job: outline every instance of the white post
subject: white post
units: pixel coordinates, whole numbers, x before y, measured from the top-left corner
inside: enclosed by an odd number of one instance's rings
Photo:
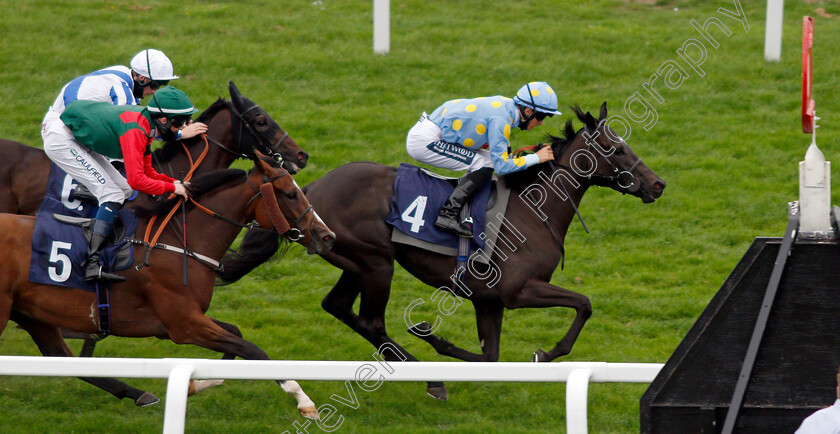
[[[591,369],[579,368],[571,371],[567,379],[566,392],[566,408],[567,430],[567,434],[588,434],[587,411],[588,387],[590,379],[593,373]]]
[[[385,54],[389,52],[390,42],[390,0],[373,0],[373,45],[374,53],[379,54]]]
[[[799,163],[800,192],[800,234],[807,237],[809,233],[811,237],[822,238],[828,235],[831,230],[830,215],[830,163],[815,144],[815,131],[812,137],[812,142],[806,153],[804,161]]]
[[[165,411],[163,431],[164,434],[184,434],[185,422],[187,399],[190,378],[196,368],[192,365],[183,364],[173,368],[168,379]]]
[[[769,62],[779,62],[781,54],[783,11],[784,0],[767,0],[766,30],[765,35],[765,60]]]

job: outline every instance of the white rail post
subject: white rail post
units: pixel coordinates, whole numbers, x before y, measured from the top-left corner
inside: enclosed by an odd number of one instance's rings
[[[779,62],[781,54],[783,14],[784,0],[768,0],[767,5],[766,27],[765,36],[765,60],[769,62]]]
[[[379,54],[388,54],[390,45],[390,0],[373,0],[373,45],[374,53]]]
[[[183,434],[185,429],[185,422],[187,399],[190,378],[196,368],[191,365],[177,365],[170,373],[167,385],[166,403],[165,410],[163,432],[165,434]]]
[[[588,390],[589,381],[593,373],[591,369],[583,368],[573,369],[568,377],[566,388],[566,407],[567,429],[567,434],[588,434],[587,408]]]

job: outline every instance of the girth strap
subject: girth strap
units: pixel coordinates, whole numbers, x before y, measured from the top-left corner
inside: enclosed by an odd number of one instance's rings
[[[95,283],[97,298],[97,308],[99,320],[98,334],[102,339],[110,335],[110,307],[109,300],[108,285],[104,285],[100,282]]]

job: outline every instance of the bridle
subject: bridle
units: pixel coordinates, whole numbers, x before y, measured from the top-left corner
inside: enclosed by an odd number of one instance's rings
[[[601,154],[603,158],[612,170],[612,175],[601,175],[591,174],[587,176],[592,184],[592,179],[596,179],[600,181],[604,184],[610,183],[614,183],[624,190],[622,194],[629,192],[636,192],[640,186],[632,172],[641,162],[641,158],[637,158],[630,168],[624,170],[620,170],[610,157]],[[604,125],[606,119],[599,122],[595,129],[596,133]]]
[[[217,261],[188,250],[156,242],[174,214],[185,202],[179,201],[163,219],[153,237],[150,238],[151,232],[156,220],[157,216],[153,216],[147,226],[143,240],[128,239],[135,244],[141,244],[146,246],[143,264],[136,266],[137,270],[150,264],[149,256],[153,248],[157,248],[182,253],[195,258],[201,263],[218,270],[221,265]],[[252,182],[250,177],[247,173],[243,174],[255,194],[245,203],[248,208],[256,199],[262,196],[267,207],[272,206],[279,207],[273,185],[273,181],[290,174],[289,172],[281,167],[282,172],[272,177],[263,174],[263,183],[258,187]],[[193,198],[188,196],[187,200],[192,202],[196,208],[215,218],[235,226],[249,230],[256,230],[269,231],[277,233],[276,224],[270,229],[262,228],[257,221],[244,224],[224,216],[203,206]],[[285,232],[279,235],[292,242],[296,242],[304,237],[304,232],[310,229],[308,225],[300,229],[300,223],[307,214],[313,211],[311,203],[301,214],[295,217],[294,221]],[[273,214],[285,220],[285,215],[278,208]],[[272,209],[267,211],[272,215]]]
[[[258,187],[254,185],[246,173],[246,178],[249,185],[255,193],[248,201],[246,205],[247,207],[260,196],[272,203],[278,203],[273,188],[273,181],[283,177],[289,175],[289,171],[281,167],[280,169],[282,172],[275,176],[271,177],[263,174],[263,183]],[[296,217],[290,226],[289,230],[280,235],[293,242],[299,241],[303,236],[303,232],[310,228],[308,226],[303,228],[303,230],[299,229],[300,223],[307,214],[313,211],[313,206],[310,204],[300,215]],[[255,221],[250,227],[256,227],[262,229]],[[276,228],[270,229],[276,231]],[[282,165],[282,158],[280,162]]]
[[[640,186],[636,181],[636,177],[631,173],[641,162],[640,157],[635,161],[628,170],[620,170],[610,157],[602,155],[604,162],[605,160],[612,170],[613,175],[597,175],[591,174],[585,175],[577,174],[587,179],[590,185],[597,185],[592,179],[603,180],[604,184],[615,182],[619,187],[623,189],[622,194],[637,191],[638,187],[634,190],[630,190],[635,186]],[[560,182],[560,186],[569,199],[569,202],[587,234],[589,231],[581,215],[577,206],[572,199],[564,183]],[[572,173],[578,173],[573,169],[565,165],[560,163],[556,159],[549,162],[552,173],[562,168]],[[562,240],[558,236],[546,218],[544,221],[553,237],[563,251],[563,264],[565,257]],[[605,123],[606,119],[600,121],[594,130],[597,132]]]
[[[276,129],[272,127],[268,132],[268,137],[258,132],[252,124],[252,120],[257,118],[255,113],[250,121],[245,117],[250,115],[256,110],[262,110],[256,103],[239,113],[236,109],[233,103],[229,103],[229,107],[232,115],[236,116],[241,121],[240,124],[244,126],[252,137],[256,138],[261,149],[259,149],[262,153],[268,156],[278,163],[282,163],[283,159],[282,155],[274,150],[287,139],[290,135],[277,125]],[[243,130],[240,126],[236,139],[236,146],[238,150],[242,151],[242,134]],[[273,142],[269,139],[278,130],[284,133],[278,140]]]

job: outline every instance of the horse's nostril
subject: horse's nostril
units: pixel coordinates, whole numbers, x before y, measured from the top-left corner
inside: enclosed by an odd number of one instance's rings
[[[653,185],[653,186],[656,191],[663,191],[665,186],[664,183],[659,182],[655,182]]]
[[[309,155],[305,152],[299,152],[298,155],[298,159],[301,163],[305,163],[308,159]]]

